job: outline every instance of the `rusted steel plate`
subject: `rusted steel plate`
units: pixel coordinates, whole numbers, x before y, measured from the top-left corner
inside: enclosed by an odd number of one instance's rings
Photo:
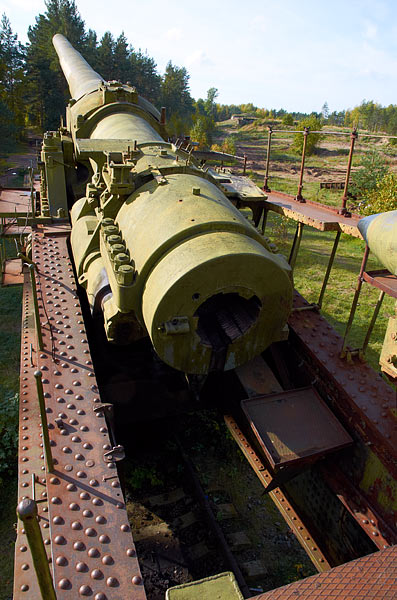
[[[363,272],[363,280],[371,285],[380,289],[393,298],[397,298],[397,276],[393,275],[387,270],[376,270],[378,271]]]
[[[342,347],[342,339],[318,312],[311,310],[294,310],[289,319],[290,328],[298,337],[308,355],[321,373],[321,379],[325,381],[331,397],[337,395],[338,399],[334,403],[333,407],[343,418],[343,422],[351,433],[351,428],[356,430],[363,442],[370,446],[380,459],[393,477],[397,478],[397,446],[395,442],[397,434],[397,419],[395,413],[397,391],[388,385],[365,363],[358,361],[351,363],[339,357]],[[310,305],[295,291],[294,298],[294,307],[298,308]]]
[[[280,488],[277,488],[269,492],[270,496],[285,520],[312,561],[318,571],[325,571],[331,568],[331,567],[321,549],[292,506]],[[246,457],[262,484],[266,488],[271,483],[273,479],[270,473],[264,466],[260,459],[238,426],[235,420],[229,415],[225,415],[224,418],[227,426],[233,437]]]
[[[318,458],[352,444],[352,439],[314,389],[309,387],[301,389],[285,391],[275,394],[246,399],[241,402],[242,409],[247,417],[252,428],[272,467],[276,469],[290,465],[296,465],[311,459]]]
[[[18,496],[15,500],[15,508],[22,499],[27,497],[36,499],[41,529],[46,549],[50,558],[50,542],[46,486],[45,467],[40,425],[41,424],[39,408],[36,392],[36,384],[33,374],[37,364],[37,348],[29,272],[25,276],[23,296],[21,342],[20,377],[19,437],[18,466]],[[32,559],[22,525],[18,523],[15,550],[14,577],[14,600],[42,600],[35,575]],[[35,480],[33,491],[32,481],[33,475]]]
[[[320,471],[328,484],[337,495],[340,500],[360,526],[367,534],[379,549],[383,549],[395,544],[397,544],[397,530],[390,527],[378,513],[369,505],[367,500],[360,491],[342,472],[335,463],[335,461],[330,462],[326,461],[319,465]]]
[[[358,231],[357,224],[360,218],[357,214],[350,217],[346,217],[337,213],[335,209],[319,203],[311,202],[302,203],[294,199],[294,197],[285,193],[272,191],[268,196],[266,203],[268,209],[283,215],[296,221],[299,221],[322,231],[341,231],[349,234],[355,237],[362,239],[360,232]]]
[[[22,189],[10,189],[12,188],[4,189],[0,189],[0,217],[15,217],[16,215],[19,217],[24,216],[31,213],[31,195],[30,190]]]
[[[22,264],[20,259],[15,258],[13,259],[9,259],[5,261],[3,270],[2,275],[2,286],[18,285],[22,284],[24,280],[24,276],[22,272]]]
[[[142,600],[146,598],[115,462],[105,462],[104,454],[112,448],[103,412],[93,412],[101,403],[98,391],[72,268],[67,249],[67,236],[57,232],[48,234],[34,234],[33,259],[38,265],[37,284],[44,345],[44,350],[40,353],[38,365],[43,374],[43,383],[55,469],[47,478],[55,589],[58,598],[92,597],[99,600],[128,598]]]
[[[6,222],[0,225],[0,235],[3,237],[13,237],[26,236],[31,233],[31,228],[29,225],[21,224],[15,224],[15,219],[7,219]],[[23,216],[22,218],[19,220],[23,220]]]
[[[342,600],[394,600],[397,596],[397,546],[395,546],[344,564],[331,570],[265,593],[250,600],[329,600],[333,599]]]

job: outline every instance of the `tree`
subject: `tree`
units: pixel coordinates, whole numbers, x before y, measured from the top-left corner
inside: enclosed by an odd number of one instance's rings
[[[322,107],[321,112],[322,115],[324,120],[328,120],[329,114],[329,109],[328,104],[329,103],[325,102]]]
[[[355,196],[357,200],[361,201],[369,197],[375,190],[378,184],[385,176],[388,172],[388,167],[384,159],[377,150],[371,150],[364,155],[360,163],[360,169],[353,173],[352,178],[352,182],[349,188],[350,192]]]
[[[321,138],[321,133],[310,133],[310,131],[318,131],[322,129],[322,122],[314,115],[300,121],[297,127],[298,130],[303,132],[305,128],[309,128],[309,134],[307,138],[306,151],[306,155],[310,155],[314,153],[316,146]],[[302,133],[295,133],[291,147],[291,148],[296,154],[302,154],[304,137]]]
[[[98,62],[99,70],[99,74],[107,81],[116,79],[116,70],[115,51],[116,43],[111,33],[107,30],[101,39],[97,49]],[[121,55],[121,44],[119,47],[119,52]]]
[[[292,115],[289,112],[282,117],[282,122],[284,125],[291,126],[294,124],[294,120]]]
[[[388,172],[382,177],[378,177],[377,179],[375,188],[369,193],[367,195],[363,203],[363,208],[360,208],[360,212],[365,215],[375,214],[377,213],[395,210],[397,209],[397,177],[393,172]]]
[[[55,33],[61,33],[65,35],[77,50],[84,52],[86,40],[85,25],[79,14],[74,0],[46,0],[46,12],[36,17],[36,24],[28,29],[29,42],[26,56],[28,117],[30,122],[44,130],[58,128],[60,115],[64,113],[64,108],[67,100],[70,96],[65,79],[60,67],[58,58],[52,43],[52,38]]]
[[[211,87],[207,92],[207,97],[204,103],[204,109],[207,116],[215,120],[216,116],[216,108],[215,99],[218,95],[218,89],[214,87]]]
[[[161,98],[162,106],[166,107],[167,114],[170,115],[168,123],[168,128],[171,134],[179,135],[185,133],[189,130],[192,119],[193,110],[193,100],[190,94],[189,85],[189,76],[185,68],[174,66],[171,61],[167,64],[165,73],[162,79],[161,88]]]

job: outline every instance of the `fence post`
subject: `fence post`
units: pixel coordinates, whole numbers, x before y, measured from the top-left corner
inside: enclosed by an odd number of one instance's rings
[[[298,201],[302,203],[306,202],[302,195],[303,183],[303,175],[305,162],[305,158],[307,142],[307,138],[309,134],[309,128],[305,127],[303,133],[303,137],[304,135],[303,141],[302,158],[301,163],[300,176],[298,188],[298,192],[295,198]]]
[[[243,175],[246,175],[247,157],[247,156],[248,155],[244,154],[244,158],[243,171]]]
[[[23,524],[31,554],[36,575],[41,594],[42,600],[56,600],[56,597],[48,561],[40,528],[37,518],[37,505],[35,501],[26,497],[17,505],[17,515]]]
[[[355,143],[355,142],[358,137],[358,133],[355,127],[352,132],[350,137],[351,141],[349,155],[347,170],[344,189],[344,193],[342,199],[342,206],[338,213],[343,215],[350,216],[350,214],[347,210],[346,207],[348,196],[348,190],[352,161]]]
[[[263,191],[267,192],[271,192],[271,190],[268,186],[269,171],[270,155],[271,146],[272,134],[272,127],[268,125],[268,132],[269,130],[268,137],[267,151],[266,168],[264,182]]]

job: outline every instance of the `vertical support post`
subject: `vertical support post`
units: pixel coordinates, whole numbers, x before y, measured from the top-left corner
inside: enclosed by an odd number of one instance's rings
[[[294,240],[292,245],[288,262],[292,269],[293,270],[295,266],[296,261],[300,245],[302,239],[303,233],[304,224],[302,222],[298,222],[295,233]]]
[[[244,155],[244,159],[243,170],[243,175],[246,175],[247,158],[246,154],[245,153]]]
[[[56,600],[55,593],[47,556],[37,517],[37,506],[36,501],[26,498],[17,505],[17,515],[23,524],[31,554],[36,575],[41,594],[42,600]]]
[[[368,330],[365,339],[360,353],[361,357],[364,357],[370,338],[380,310],[385,295],[385,291],[381,291],[376,305],[374,311]]]
[[[303,177],[305,161],[306,150],[307,142],[307,138],[309,134],[309,128],[305,127],[303,133],[303,144],[301,164],[299,184],[298,187],[298,192],[295,198],[295,199],[300,202],[304,204],[305,200],[302,195],[303,183]]]
[[[166,107],[161,107],[161,111],[160,122],[161,125],[165,125],[166,123]]]
[[[39,349],[42,350],[43,348],[43,342],[42,338],[41,325],[39,313],[36,284],[35,275],[34,271],[35,271],[35,264],[29,264],[30,275],[31,279],[32,294],[33,298],[36,330],[38,341]]]
[[[53,465],[53,461],[49,437],[48,430],[48,426],[46,413],[45,406],[43,389],[42,380],[42,372],[38,370],[34,372],[34,376],[36,380],[36,385],[40,411],[41,420],[42,428],[43,444],[45,452],[47,468],[48,472],[52,473],[54,469]]]
[[[267,207],[264,207],[263,212],[262,230],[262,234],[266,233],[265,232],[267,221],[268,214],[269,210]]]
[[[264,182],[263,191],[267,192],[271,192],[271,190],[268,186],[269,171],[270,155],[271,147],[272,135],[272,131],[273,131],[271,126],[268,126],[268,138],[267,149],[266,168]]]
[[[351,140],[350,147],[348,162],[346,176],[344,188],[344,193],[342,199],[342,206],[339,213],[343,215],[350,216],[350,214],[347,210],[346,207],[348,196],[348,190],[351,168],[354,149],[356,139],[358,138],[358,134],[356,128],[354,128],[351,134],[350,139]]]
[[[318,308],[321,309],[324,296],[333,264],[336,253],[341,235],[341,231],[338,231],[335,238],[331,254],[328,263],[322,286],[317,304]]]
[[[358,278],[355,292],[350,313],[349,318],[347,323],[343,340],[341,354],[341,358],[345,358],[347,355],[346,349],[347,345],[347,339],[351,329],[355,314],[361,290],[363,279],[363,274],[365,270],[369,254],[369,248],[367,244],[366,246]]]

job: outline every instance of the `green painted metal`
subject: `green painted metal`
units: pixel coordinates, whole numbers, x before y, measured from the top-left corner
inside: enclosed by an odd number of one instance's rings
[[[373,215],[364,218],[359,221],[358,228],[371,251],[379,260],[392,274],[397,275],[397,210],[387,212]]]
[[[225,572],[207,578],[173,587],[168,589],[166,593],[166,600],[243,600],[243,596],[240,591],[234,576],[232,572]]]
[[[114,343],[127,344],[148,334],[160,358],[171,366],[189,373],[204,374],[213,368],[232,369],[256,356],[272,342],[283,337],[282,331],[292,306],[292,279],[290,266],[228,200],[224,192],[246,201],[264,195],[258,190],[228,183],[227,178],[203,169],[190,154],[164,141],[164,129],[151,105],[139,97],[135,88],[115,82],[99,82],[75,52],[57,36],[54,41],[72,92],[85,89],[79,79],[86,79],[90,90],[77,101],[68,104],[67,125],[78,158],[92,170],[92,180],[86,185],[85,196],[74,203],[71,212],[72,227],[71,244],[80,284],[85,287],[93,313],[103,311],[107,338]],[[200,307],[207,302],[219,304],[219,320],[227,311],[230,324],[224,330],[235,329],[229,337],[222,332],[224,347],[221,367],[214,353],[220,351],[203,330]]]
[[[28,542],[40,590],[41,596],[43,600],[56,600],[56,596],[50,571],[47,557],[37,517],[37,506],[35,501],[26,497],[18,504],[17,511],[18,518],[22,521]]]

